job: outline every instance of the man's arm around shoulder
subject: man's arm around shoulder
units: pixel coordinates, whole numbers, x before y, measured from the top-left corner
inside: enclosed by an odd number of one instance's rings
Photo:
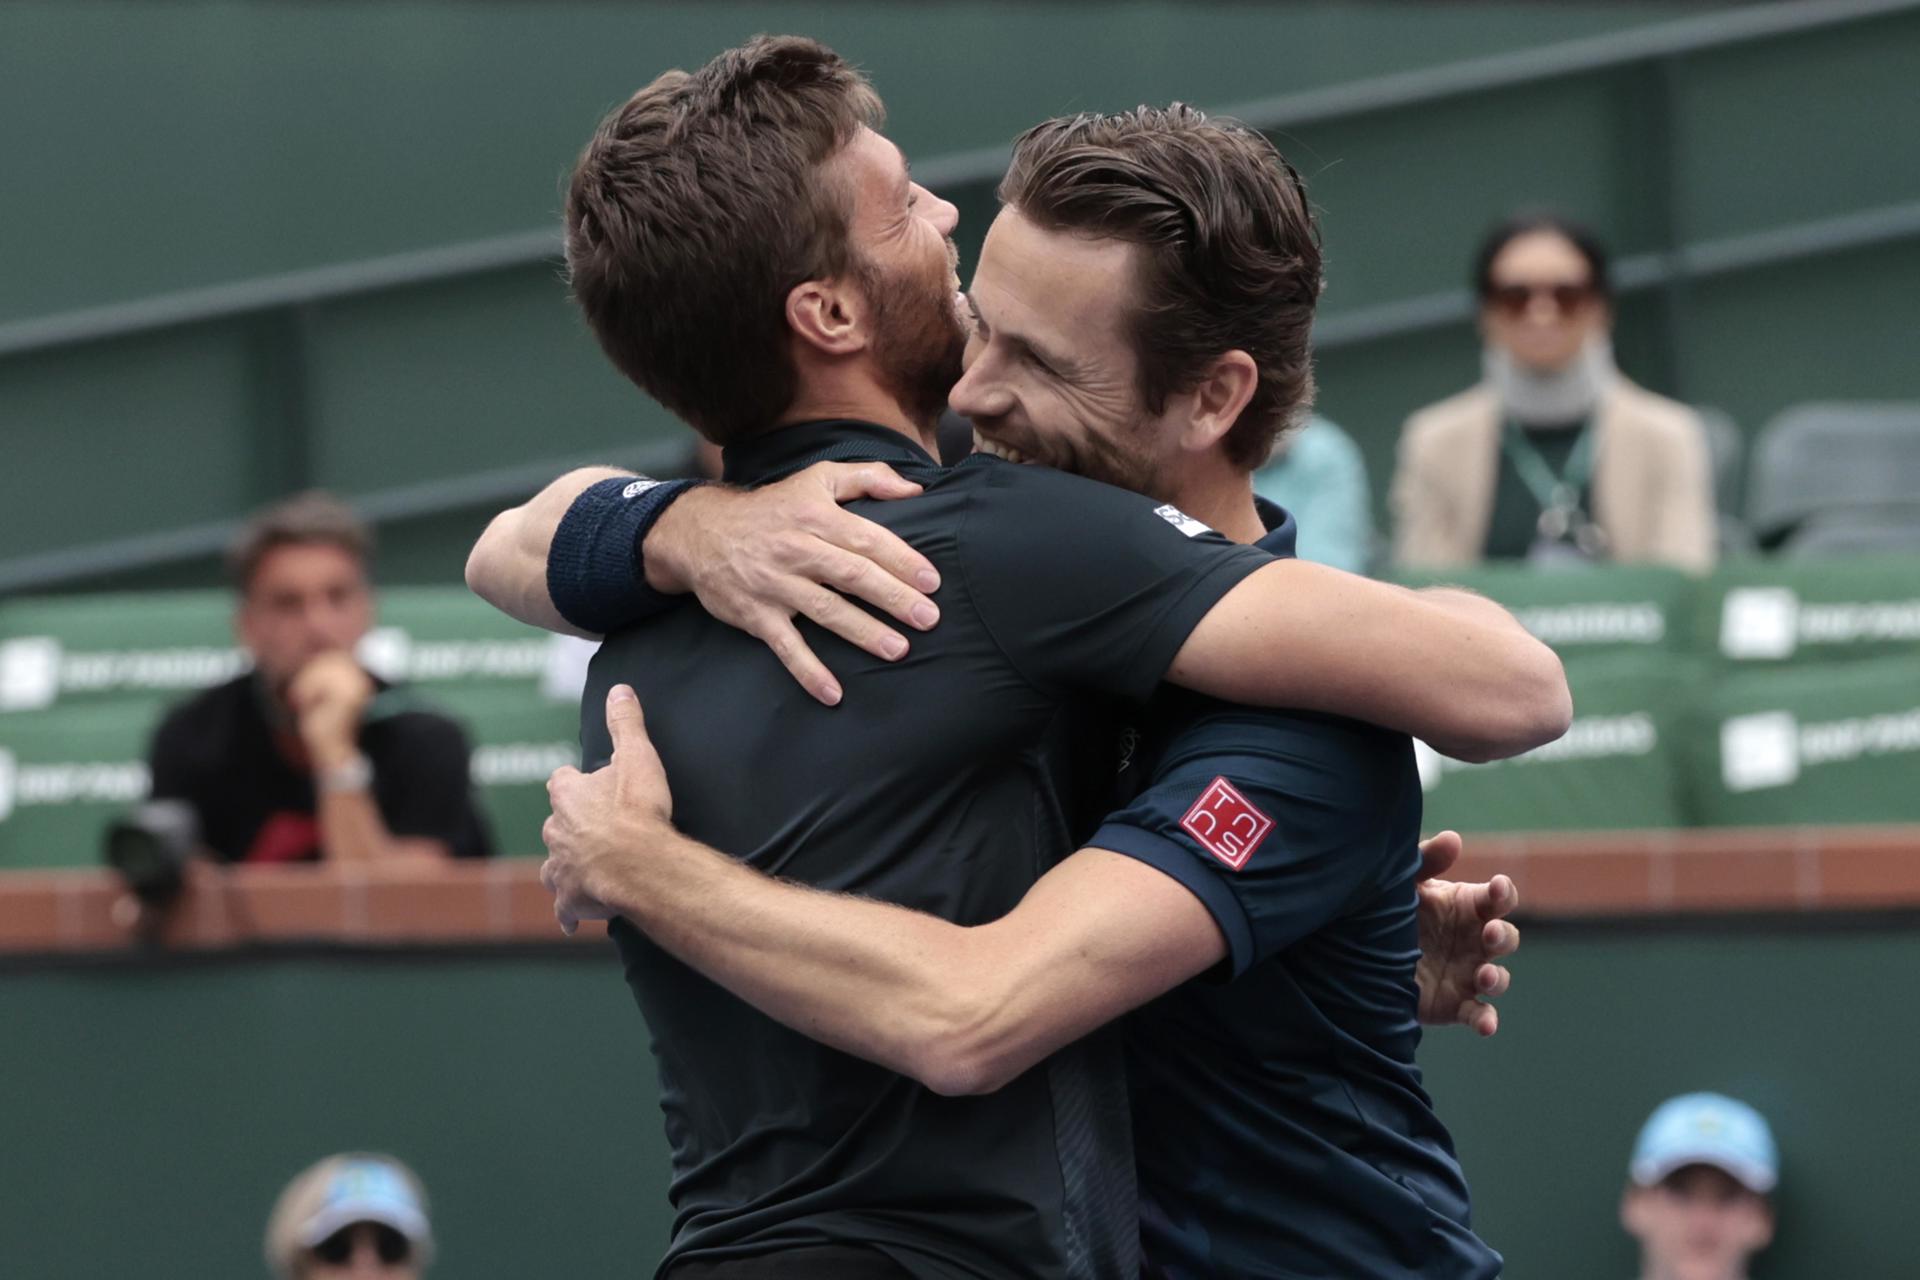
[[[1572,719],[1571,699],[1560,659],[1497,604],[1471,592],[1449,588],[1414,591],[1298,560],[1283,560],[1263,567],[1238,584],[1197,625],[1167,671],[1169,681],[1228,701],[1326,712],[1360,719],[1421,738],[1437,750],[1463,760],[1482,761],[1519,754],[1560,737]]]

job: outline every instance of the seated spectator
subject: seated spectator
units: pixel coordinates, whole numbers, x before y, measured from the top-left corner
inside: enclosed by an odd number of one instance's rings
[[[1601,560],[1662,563],[1701,573],[1712,566],[1716,528],[1708,443],[1703,423],[1691,409],[1638,387],[1618,371],[1611,356],[1612,290],[1605,251],[1589,231],[1553,216],[1530,215],[1511,219],[1490,233],[1476,257],[1474,283],[1479,299],[1484,375],[1479,385],[1417,412],[1404,424],[1393,490],[1395,560],[1406,567],[1452,567],[1486,560],[1560,563]]]
[[[1256,494],[1282,507],[1295,517],[1298,527],[1297,556],[1358,574],[1366,572],[1373,558],[1373,528],[1370,509],[1371,495],[1364,461],[1357,443],[1337,425],[1316,413],[1302,428],[1282,435],[1268,461],[1253,477]]]
[[[197,816],[201,844],[221,861],[369,860],[402,856],[479,856],[488,853],[489,838],[471,795],[467,738],[452,720],[420,708],[360,665],[353,651],[372,623],[375,609],[367,572],[371,533],[344,505],[321,494],[304,494],[268,509],[248,523],[229,554],[238,593],[235,629],[254,669],[169,711],[149,749],[153,799],[185,800]]]
[[[433,1244],[423,1189],[414,1173],[393,1157],[358,1153],[330,1156],[302,1172],[281,1193],[270,1215],[265,1242],[266,1261],[278,1280],[346,1280],[350,1277],[416,1280],[432,1260]]]
[[[1749,1259],[1770,1244],[1775,1224],[1769,1197],[1777,1182],[1779,1157],[1767,1122],[1749,1106],[1718,1094],[1697,1093],[1677,1097],[1659,1106],[1640,1132],[1630,1167],[1630,1181],[1621,1205],[1621,1224],[1642,1246],[1641,1280],[1747,1280]]]

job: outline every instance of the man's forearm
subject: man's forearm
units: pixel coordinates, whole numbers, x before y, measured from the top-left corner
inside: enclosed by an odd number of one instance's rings
[[[612,467],[588,467],[565,474],[523,505],[503,511],[491,521],[472,550],[465,570],[468,588],[511,617],[544,630],[577,635],[587,634],[564,619],[549,594],[547,568],[554,535],[568,510],[586,489],[604,480],[632,474]]]
[[[321,790],[316,813],[323,859],[333,863],[382,863],[390,866],[398,859],[437,861],[449,855],[445,841],[418,837],[396,837],[391,834],[370,792],[360,788],[335,791]]]
[[[938,1092],[968,1092],[972,1082],[955,1074],[957,1057],[944,1051],[967,1021],[969,930],[931,916],[890,904],[817,890],[768,877],[665,826],[649,826],[639,838],[648,846],[644,863],[621,863],[587,886],[595,898],[639,927],[658,945],[771,1017],[821,1042],[923,1081]]]
[[[1347,715],[1421,738],[1448,755],[1475,761],[1513,756],[1559,737],[1571,717],[1571,704],[1559,659],[1497,604],[1455,589],[1420,593],[1299,561],[1283,561],[1265,566],[1233,589],[1196,627],[1167,674],[1173,682],[1230,701]]]

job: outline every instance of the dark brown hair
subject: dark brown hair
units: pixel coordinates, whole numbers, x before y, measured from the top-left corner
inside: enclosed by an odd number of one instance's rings
[[[1258,386],[1223,442],[1230,459],[1249,470],[1263,464],[1281,430],[1304,417],[1314,395],[1309,334],[1322,281],[1320,245],[1302,179],[1266,137],[1241,123],[1176,103],[1169,107],[1059,118],[1039,124],[1016,141],[1011,166],[1000,187],[1000,200],[1045,229],[1120,240],[1140,246],[1132,336],[1140,370],[1140,392],[1150,412],[1161,412],[1169,395],[1193,389],[1212,360],[1232,349],[1245,350],[1259,366]]]
[[[316,490],[300,493],[259,511],[251,517],[228,547],[226,559],[232,580],[243,595],[249,590],[256,570],[269,552],[284,545],[317,544],[335,546],[347,552],[365,568],[370,560],[375,543],[371,529],[346,504],[324,492]]]
[[[854,260],[848,233],[850,194],[822,177],[821,166],[866,126],[880,123],[882,104],[864,77],[829,48],[807,38],[758,36],[694,71],[666,71],[603,121],[574,169],[566,201],[566,253],[572,291],[603,349],[621,372],[715,443],[724,445],[770,426],[793,402],[798,378],[789,354],[784,300],[794,285],[847,272]]]
[[[1586,261],[1594,291],[1604,300],[1612,301],[1613,289],[1608,253],[1596,234],[1579,222],[1548,210],[1529,210],[1512,215],[1488,231],[1475,252],[1472,268],[1472,281],[1478,298],[1485,302],[1493,292],[1492,266],[1495,259],[1513,241],[1525,235],[1541,232],[1555,234],[1566,240]]]

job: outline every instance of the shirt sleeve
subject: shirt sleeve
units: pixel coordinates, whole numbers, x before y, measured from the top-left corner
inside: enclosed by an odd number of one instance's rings
[[[1342,916],[1387,875],[1397,875],[1416,854],[1418,810],[1395,821],[1395,809],[1420,803],[1409,740],[1362,726],[1313,717],[1238,711],[1191,726],[1172,746],[1146,790],[1126,807],[1108,816],[1088,845],[1138,859],[1175,879],[1200,898],[1227,938],[1234,977]]]
[[[457,724],[437,714],[412,710],[380,722],[361,740],[373,767],[375,800],[391,835],[442,839],[456,857],[486,856],[491,850],[486,828],[475,807],[470,780],[470,751],[464,734]]]
[[[962,516],[957,551],[968,591],[996,644],[1026,679],[1049,690],[1090,690],[1142,701],[1149,696],[1196,625],[1231,588],[1274,558],[1258,549],[1233,543],[1173,507],[1127,491],[1042,468],[977,458],[964,465],[993,469]]]

